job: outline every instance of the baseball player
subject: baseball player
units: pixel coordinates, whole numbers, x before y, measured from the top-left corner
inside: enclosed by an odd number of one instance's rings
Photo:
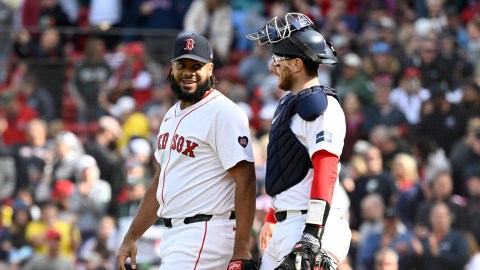
[[[179,101],[168,110],[159,129],[157,148],[154,155],[159,165],[152,185],[148,188],[131,226],[125,236],[117,257],[118,269],[125,269],[124,264],[128,256],[134,269],[136,250],[135,242],[159,217],[163,218],[166,228],[161,238],[160,250],[162,261],[160,270],[194,269],[198,270],[255,269],[249,250],[249,242],[255,209],[255,173],[248,119],[244,112],[236,105],[213,87],[215,80],[213,74],[213,55],[211,46],[204,37],[193,34],[183,34],[176,38],[171,65],[171,72],[168,78],[173,92]]]
[[[273,60],[269,68],[279,77],[278,86],[281,90],[290,91],[279,103],[273,118],[267,154],[266,192],[272,197],[272,205],[262,228],[260,238],[262,248],[266,248],[260,270],[283,269],[336,269],[336,265],[346,257],[351,237],[348,221],[344,216],[345,211],[339,191],[339,157],[342,152],[345,134],[345,117],[334,89],[319,84],[317,70],[320,64],[337,64],[336,54],[333,48],[305,15],[298,13],[289,13],[283,18],[275,17],[256,33],[247,35],[248,39],[257,40],[262,44],[272,44]]]

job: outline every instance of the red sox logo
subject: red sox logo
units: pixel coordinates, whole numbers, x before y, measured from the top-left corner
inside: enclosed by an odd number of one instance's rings
[[[193,50],[195,41],[193,39],[189,38],[190,39],[186,39],[186,42],[184,50],[189,50],[189,51]]]
[[[186,156],[194,158],[195,157],[194,150],[198,145],[198,144],[189,140],[187,140],[182,136],[175,134],[172,139],[170,146],[170,150],[175,150],[179,153],[181,153]],[[169,133],[163,133],[165,134],[161,134],[158,138],[157,144],[157,148],[158,150],[162,150],[166,148],[169,137]]]

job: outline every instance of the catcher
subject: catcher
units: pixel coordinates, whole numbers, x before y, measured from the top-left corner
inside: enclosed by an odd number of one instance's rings
[[[257,32],[247,35],[249,39],[257,41],[261,44],[271,44],[273,52],[270,70],[278,76],[278,88],[289,92],[279,103],[273,118],[267,153],[266,191],[273,198],[271,207],[261,231],[260,240],[262,249],[266,248],[260,270],[285,269],[334,269],[346,256],[349,248],[351,233],[347,219],[343,216],[346,211],[340,207],[343,203],[339,191],[339,157],[342,152],[346,128],[344,114],[337,95],[333,89],[319,84],[317,70],[320,64],[337,64],[336,52],[333,47],[315,27],[310,19],[301,13],[289,13],[283,18],[275,17]]]

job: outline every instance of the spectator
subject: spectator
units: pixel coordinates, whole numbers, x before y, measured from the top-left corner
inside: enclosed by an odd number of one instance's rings
[[[442,171],[451,171],[451,163],[446,154],[444,150],[437,145],[435,141],[430,138],[426,136],[419,136],[413,138],[410,142],[412,150],[411,151],[415,158],[417,162],[420,179],[423,181],[429,181],[437,174]]]
[[[426,88],[431,90],[437,84],[444,84],[447,89],[454,89],[453,74],[450,69],[444,58],[441,58],[438,46],[438,38],[424,38],[420,40],[420,44],[418,56],[406,60],[411,62],[406,66],[415,66],[420,70],[421,76],[421,85]]]
[[[75,178],[76,181],[75,188],[71,196],[70,208],[68,209],[78,216],[77,225],[80,231],[83,240],[86,240],[95,235],[99,222],[101,217],[105,215],[112,196],[111,186],[104,180],[100,179],[100,171],[94,158],[88,155],[84,155],[79,157],[75,168],[76,177]]]
[[[121,20],[122,10],[122,0],[91,0],[89,8],[88,21],[91,27],[92,27],[101,33],[100,37],[103,39],[107,48],[112,49],[117,45],[120,36],[115,31],[120,24]]]
[[[51,27],[61,27],[70,26],[71,24],[66,13],[58,3],[58,0],[40,0],[40,12],[38,24],[39,28],[45,29]]]
[[[398,262],[399,258],[398,255],[393,249],[389,248],[384,248],[380,250],[375,254],[375,270],[398,270]]]
[[[74,77],[72,87],[72,95],[75,99],[77,107],[80,115],[78,120],[91,122],[98,120],[98,117],[102,115],[98,102],[99,102],[99,95],[103,92],[105,92],[108,80],[112,74],[110,67],[104,59],[105,45],[101,39],[91,38],[88,42],[85,49],[85,58],[77,63],[74,73]]]
[[[359,227],[357,237],[352,237],[352,241],[353,241],[357,244],[359,244],[365,240],[367,236],[373,233],[380,232],[383,226],[383,214],[385,210],[385,205],[380,195],[375,193],[371,193],[364,197],[361,202],[361,223]]]
[[[395,85],[397,84],[400,73],[401,66],[399,61],[391,53],[391,48],[389,44],[383,41],[379,41],[374,43],[370,50],[370,56],[364,59],[364,68],[366,73],[369,78],[380,78],[388,80]]]
[[[465,183],[467,188],[469,197],[468,198],[468,203],[467,207],[468,215],[468,220],[470,221],[469,228],[468,228],[472,233],[477,242],[477,244],[480,243],[480,169],[476,166],[472,166],[467,169],[465,173],[466,179]]]
[[[474,117],[480,117],[480,85],[472,81],[473,82],[468,82],[463,85],[462,90],[463,94],[459,106],[463,112],[461,112],[469,118]]]
[[[117,101],[117,103],[110,108],[110,113],[122,122],[122,134],[117,143],[117,149],[123,149],[132,138],[136,137],[140,137],[149,140],[151,133],[150,124],[145,114],[137,109],[137,103],[133,98],[128,96],[124,96]]]
[[[393,162],[395,155],[408,152],[409,149],[404,140],[398,138],[398,135],[395,134],[395,129],[384,125],[376,125],[372,130],[369,135],[369,139],[373,145],[379,148],[381,152],[382,156],[384,169],[390,171],[392,170]]]
[[[32,221],[27,224],[25,235],[28,242],[35,250],[37,254],[49,254],[49,245],[48,241],[50,236],[49,233],[52,228],[60,234],[59,241],[59,254],[66,257],[72,262],[75,260],[78,247],[80,246],[81,242],[80,234],[77,227],[74,225],[58,219],[58,209],[56,205],[50,201],[46,201],[41,203],[40,207],[41,211],[41,218],[37,221]]]
[[[385,209],[383,221],[383,227],[380,232],[375,232],[371,233],[364,238],[361,244],[360,249],[359,259],[362,266],[357,269],[373,269],[375,264],[375,254],[383,248],[392,248],[399,256],[398,269],[408,270],[413,269],[413,259],[414,251],[410,244],[410,243],[413,238],[413,233],[406,228],[397,215],[395,208],[391,207]]]
[[[171,48],[178,33],[180,33],[183,28],[183,20],[188,9],[193,1],[194,0],[134,0],[139,3],[138,14],[131,14],[131,17],[137,18],[140,28],[168,30],[171,34],[167,35],[157,35],[155,34],[146,36],[146,45],[148,53],[157,61],[162,64],[170,62],[171,56]]]
[[[15,23],[17,8],[14,3],[6,1],[0,1],[0,9],[4,13],[0,19],[0,24],[3,29],[0,33],[0,40],[4,41],[0,45],[0,84],[4,84],[7,80],[8,72],[9,56],[11,52],[11,46],[10,42],[13,32]]]
[[[262,46],[255,43],[255,46],[251,54],[247,56],[239,62],[238,73],[239,77],[244,81],[247,87],[249,93],[254,93],[255,89],[266,79],[264,78],[271,74],[271,73],[268,67],[271,60],[271,54],[266,46]]]
[[[79,259],[82,263],[80,264],[84,266],[86,270],[93,269],[114,269],[115,264],[114,251],[110,243],[111,241],[110,239],[114,236],[116,228],[116,223],[114,218],[110,216],[106,216],[101,218],[97,231],[95,236],[85,241],[82,246],[79,252]],[[97,262],[92,262],[96,260],[93,258],[99,258]]]
[[[393,174],[399,191],[397,195],[396,206],[397,207],[400,220],[410,229],[414,228],[413,227],[418,207],[424,199],[423,188],[418,175],[417,163],[413,156],[404,153],[400,153],[395,156],[393,163]]]
[[[84,154],[84,150],[83,146],[81,142],[76,135],[71,132],[67,131],[63,131],[56,135],[55,141],[56,145],[55,150],[55,158],[53,163],[52,180],[54,182],[60,179],[68,179],[72,181],[74,180],[74,170],[80,156]]]
[[[350,224],[351,228],[355,229],[358,228],[360,220],[360,203],[367,194],[378,193],[382,198],[384,205],[389,205],[393,202],[394,196],[397,191],[394,179],[391,174],[383,169],[383,162],[380,150],[374,146],[370,146],[363,156],[364,159],[367,165],[367,173],[355,181],[355,190],[350,195],[350,199],[352,208]]]
[[[351,53],[347,53],[343,58],[343,64],[341,76],[337,81],[334,88],[337,92],[342,98],[346,95],[346,93],[351,91],[356,92],[359,97],[361,101],[363,106],[370,106],[373,102],[373,92],[371,88],[367,77],[363,74],[362,69],[362,60],[357,54]]]
[[[28,122],[26,135],[27,133],[28,141],[25,143],[16,145],[13,150],[13,155],[15,160],[16,182],[15,191],[22,189],[26,189],[30,191],[35,191],[36,185],[42,180],[44,168],[47,162],[51,162],[52,152],[50,143],[47,139],[47,128],[46,123],[42,120],[34,119]]]
[[[476,63],[475,69],[478,76],[480,69],[479,61],[480,59],[480,14],[476,14],[475,16],[468,21],[467,26],[468,39],[467,48],[467,54],[468,58],[472,63]]]
[[[429,136],[441,147],[442,147],[447,154],[449,154],[454,143],[461,138],[465,130],[466,117],[457,106],[451,103],[446,100],[446,90],[440,86],[436,86],[430,89],[431,93],[431,97],[430,101],[433,107],[431,112],[427,113],[420,123],[419,134]]]
[[[389,99],[392,90],[390,82],[384,81],[377,81],[374,85],[375,94],[374,95],[374,103],[364,108],[365,119],[363,127],[363,132],[364,136],[368,137],[373,128],[379,125],[383,125],[389,127],[390,131],[398,138],[408,134],[408,123],[405,116]]]
[[[54,183],[51,194],[51,201],[57,205],[58,209],[58,219],[66,222],[71,224],[75,224],[78,219],[77,215],[70,210],[71,200],[71,196],[76,186],[69,180],[63,179],[59,179]]]
[[[431,211],[429,214],[429,218],[432,230],[419,235],[421,246],[416,249],[416,254],[423,262],[424,269],[429,270],[462,270],[468,261],[469,255],[469,249],[467,240],[464,235],[451,227],[452,223],[452,214],[450,211],[448,206],[443,202],[437,202],[432,205]]]
[[[103,116],[98,121],[98,127],[94,139],[85,146],[86,153],[95,159],[100,171],[100,178],[106,181],[110,184],[112,191],[112,195],[115,196],[119,193],[121,187],[124,181],[124,177],[122,173],[123,169],[123,161],[119,154],[115,150],[116,144],[122,133],[121,127],[118,120],[110,116]],[[108,213],[110,214],[114,214],[116,205],[114,203],[116,198],[112,198]]]
[[[31,74],[27,74],[20,83],[18,91],[21,97],[28,106],[38,112],[38,117],[48,122],[54,119],[55,114],[54,108],[54,102],[52,97],[50,93],[46,90],[38,85],[37,79]]]
[[[466,194],[465,185],[465,172],[468,167],[478,166],[480,159],[480,117],[472,117],[467,124],[466,133],[461,140],[458,141],[453,147],[450,155],[450,159],[452,163],[453,172],[453,176],[455,180],[454,185],[454,192],[461,195]]]
[[[8,126],[7,120],[0,113],[0,149],[4,149],[5,153],[1,153],[3,151],[0,151],[0,186],[3,188],[0,191],[0,201],[10,197],[13,193],[15,186],[15,165],[14,160],[9,151],[6,150],[9,148],[4,145],[3,135]]]
[[[393,89],[389,97],[390,103],[398,108],[405,116],[408,123],[414,130],[421,120],[421,113],[422,103],[430,98],[430,93],[428,89],[422,87],[420,79],[420,71],[413,67],[411,67],[404,70],[399,86]]]
[[[153,78],[151,73],[146,66],[145,50],[142,43],[137,42],[126,45],[125,52],[125,60],[114,72],[109,82],[110,92],[108,96],[109,101],[114,103],[124,96],[129,96],[133,97],[138,108],[142,108],[145,103],[150,100],[153,83]]]
[[[16,54],[23,59],[30,59],[29,65],[31,73],[37,78],[39,86],[45,89],[53,98],[54,103],[55,119],[60,118],[63,104],[63,87],[66,61],[63,54],[60,34],[56,28],[46,28],[41,34],[38,42],[33,40],[30,35],[26,30],[22,30],[18,36],[14,46]]]
[[[232,12],[230,4],[224,0],[194,0],[189,7],[183,21],[183,30],[187,32],[192,32],[206,37],[212,45],[214,55],[217,57],[218,62],[213,64],[217,66],[221,66],[227,63],[229,59],[231,44],[232,46],[233,37]]]
[[[34,250],[27,241],[25,237],[26,228],[27,224],[31,221],[30,209],[28,205],[21,201],[15,201],[12,207],[13,209],[12,223],[9,227],[5,236],[5,241],[1,245],[0,249],[2,253],[6,251],[7,258],[6,258],[11,268],[16,269],[20,268],[24,263],[34,255]]]
[[[458,229],[467,229],[467,215],[466,209],[467,201],[462,197],[452,194],[453,188],[453,183],[451,173],[443,171],[436,175],[430,183],[431,193],[431,198],[425,201],[418,206],[416,221],[416,225],[428,227],[434,226],[429,221],[431,210],[434,205],[439,201],[445,203],[449,208],[449,210],[453,215],[451,219],[451,227]]]
[[[344,142],[344,149],[340,158],[341,161],[344,162],[349,161],[353,154],[353,148],[355,144],[358,140],[363,139],[362,128],[365,120],[365,116],[363,112],[363,108],[357,94],[353,92],[348,92],[344,97],[342,101],[342,107],[345,113],[346,123],[346,134]]]
[[[4,120],[4,126],[1,130],[2,134],[2,143],[8,146],[25,143],[27,142],[27,130],[28,122],[36,118],[37,118],[38,114],[35,110],[24,104],[22,104],[13,91],[5,91],[0,94],[0,108],[1,116]]]
[[[48,250],[47,254],[40,253],[36,255],[26,263],[22,269],[25,270],[31,270],[54,269],[71,270],[75,269],[74,264],[72,260],[61,253],[61,244],[62,234],[54,229],[49,229],[46,233],[45,240]]]

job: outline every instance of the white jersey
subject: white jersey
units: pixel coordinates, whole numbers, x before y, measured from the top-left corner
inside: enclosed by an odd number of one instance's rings
[[[311,158],[317,151],[325,150],[338,156],[340,156],[342,152],[346,130],[345,117],[344,113],[340,105],[333,96],[328,96],[328,106],[324,114],[313,121],[305,121],[297,114],[292,117],[290,125],[291,129],[298,139],[306,148]],[[313,178],[313,169],[310,169],[305,178],[298,184],[275,196],[272,201],[273,208],[278,211],[291,210],[304,210],[308,209]],[[339,180],[337,179],[332,201],[331,208],[344,208],[346,204],[342,198],[341,193],[336,192],[339,188]],[[340,172],[340,163],[338,169]]]
[[[228,174],[227,170],[243,160],[250,162],[254,162],[248,119],[243,110],[217,90],[213,90],[197,103],[182,110],[178,101],[166,114],[159,130],[157,148],[154,155],[161,168],[157,196],[160,206],[157,213],[159,217],[172,218],[180,218],[189,217],[199,214],[222,214],[234,210],[235,180]]]

